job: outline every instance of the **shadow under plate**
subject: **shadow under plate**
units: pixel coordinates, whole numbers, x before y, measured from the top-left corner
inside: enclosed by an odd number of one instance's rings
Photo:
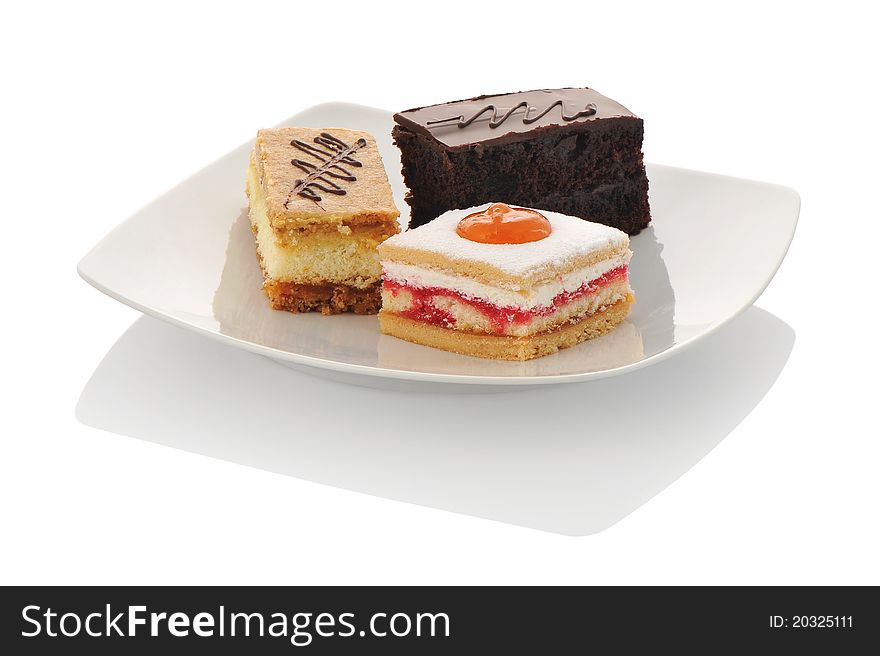
[[[794,332],[785,322],[754,306],[709,337],[677,357],[620,377],[492,395],[412,392],[404,397],[386,391],[341,384],[288,370],[267,359],[184,331],[146,316],[137,320],[106,355],[83,391],[75,412],[79,420],[88,426],[306,480],[397,500],[569,535],[589,535],[609,527],[655,496],[706,455],[750,413],[777,379],[794,345]]]

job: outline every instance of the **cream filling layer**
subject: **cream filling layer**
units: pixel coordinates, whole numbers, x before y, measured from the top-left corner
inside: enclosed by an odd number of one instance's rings
[[[550,306],[555,298],[563,292],[575,292],[585,284],[616,268],[627,265],[631,257],[629,250],[625,255],[608,259],[591,266],[573,271],[550,282],[531,289],[513,290],[495,287],[467,277],[460,276],[447,272],[387,260],[382,262],[383,278],[407,286],[419,288],[441,288],[455,291],[466,297],[485,301],[499,307],[511,307],[531,311]]]

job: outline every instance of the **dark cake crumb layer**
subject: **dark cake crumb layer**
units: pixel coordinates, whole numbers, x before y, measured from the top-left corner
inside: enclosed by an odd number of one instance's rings
[[[462,142],[474,124],[460,128],[462,134],[453,147],[438,139],[426,122],[430,118],[460,113],[461,102],[404,112],[396,115],[392,136],[401,153],[402,172],[409,190],[406,199],[411,208],[411,228],[427,223],[448,210],[466,208],[489,202],[500,202],[564,213],[618,228],[635,235],[651,221],[648,199],[648,184],[642,155],[643,121],[615,103],[623,111],[613,115],[606,112],[569,121],[560,118],[531,129],[516,122],[524,116],[511,114],[507,121],[519,126],[514,137],[485,138],[493,131],[487,125],[490,114],[485,114],[483,124],[472,130],[472,143]],[[499,107],[511,107],[522,97],[522,93],[489,97]],[[557,91],[570,100],[574,89],[544,91],[551,101]],[[589,98],[605,98],[590,89]],[[559,111],[572,112],[571,101]],[[497,128],[502,134],[509,125],[505,123]],[[413,123],[416,117],[421,117],[422,125]]]
[[[295,313],[315,311],[328,315],[350,312],[357,314],[377,314],[381,306],[381,285],[377,283],[364,289],[339,284],[315,285],[267,280],[264,284],[264,290],[273,309],[290,311]]]
[[[647,195],[648,185],[641,154],[641,122],[615,136],[610,129],[550,136],[528,142],[523,141],[464,151],[450,152],[437,148],[428,137],[396,126],[393,131],[394,140],[402,152],[402,169],[405,181],[410,190],[405,199],[411,208],[411,227],[422,225],[451,209],[464,208],[495,201],[559,212],[612,226],[634,235],[651,222]]]

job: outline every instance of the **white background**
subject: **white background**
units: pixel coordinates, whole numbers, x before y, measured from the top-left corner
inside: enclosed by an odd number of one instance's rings
[[[263,584],[404,583],[684,584],[689,583],[879,583],[877,367],[878,120],[876,24],[853,3],[728,3],[525,3],[344,3],[321,3],[240,3],[231,6],[148,3],[138,11],[120,3],[19,4],[1,20],[3,179],[7,198],[2,245],[3,408],[0,465],[0,583],[246,583]],[[804,205],[789,257],[757,305],[788,324],[797,335],[790,360],[769,393],[733,432],[687,473],[635,512],[600,534],[574,538],[358,494],[85,427],[73,416],[78,397],[106,352],[139,315],[86,285],[75,273],[76,261],[116,224],[174,184],[270,125],[314,104],[337,99],[395,110],[502,90],[591,85],[645,117],[648,161],[780,183],[799,190]],[[376,413],[390,413],[407,395],[389,395]],[[362,440],[369,441],[378,421],[364,416]]]

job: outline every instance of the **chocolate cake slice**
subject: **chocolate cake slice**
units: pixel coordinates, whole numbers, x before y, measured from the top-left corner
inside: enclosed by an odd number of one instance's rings
[[[642,155],[643,121],[625,107],[589,88],[564,88],[486,96],[403,111],[394,115],[393,139],[401,152],[403,177],[409,189],[406,199],[411,208],[411,227],[422,226],[448,210],[469,207],[497,201],[572,215],[636,234],[651,221],[648,199],[648,184]]]

